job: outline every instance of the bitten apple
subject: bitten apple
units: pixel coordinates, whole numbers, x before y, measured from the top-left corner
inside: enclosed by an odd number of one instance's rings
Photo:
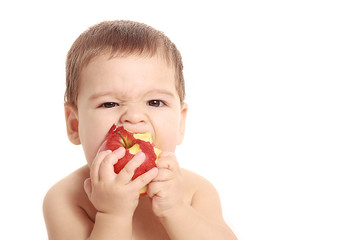
[[[123,146],[126,150],[125,156],[119,160],[114,166],[114,172],[118,174],[131,159],[139,152],[144,152],[145,156],[145,161],[136,169],[132,180],[136,179],[139,176],[157,166],[156,165],[159,154],[162,152],[154,146],[151,134],[150,132],[142,133],[133,133],[128,131],[122,126],[117,126],[114,124],[110,129],[106,136],[106,137],[99,149],[99,151],[109,150],[113,151]],[[147,186],[141,189],[140,194],[142,195],[146,194]]]

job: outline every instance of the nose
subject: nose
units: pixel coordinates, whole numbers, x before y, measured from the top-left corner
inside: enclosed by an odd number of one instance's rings
[[[137,105],[129,105],[125,107],[124,111],[121,115],[119,120],[120,122],[120,124],[125,125],[129,124],[134,125],[144,123],[146,122],[146,115],[143,109]]]

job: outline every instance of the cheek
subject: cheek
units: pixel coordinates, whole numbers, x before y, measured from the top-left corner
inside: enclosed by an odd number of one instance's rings
[[[84,152],[88,164],[91,164],[97,153],[97,152],[105,137],[107,132],[108,132],[109,128],[100,124],[96,124],[92,122],[87,121],[83,122],[80,121],[79,128],[79,133],[80,139]]]
[[[84,153],[87,161],[89,165],[91,164],[96,155],[98,149],[101,143],[101,138],[97,135],[100,135],[95,131],[90,131],[82,130],[84,131],[80,132],[80,137]]]
[[[154,142],[155,146],[162,150],[163,151],[175,152],[175,150],[177,145],[177,141],[179,136],[179,132],[177,127],[175,126],[174,122],[163,122],[163,124],[159,124],[156,133],[156,138]]]

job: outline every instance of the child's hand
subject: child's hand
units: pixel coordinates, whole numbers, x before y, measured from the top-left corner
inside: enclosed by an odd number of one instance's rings
[[[152,204],[153,210],[155,215],[159,217],[163,217],[172,210],[175,210],[179,207],[183,206],[184,202],[183,200],[182,185],[182,178],[180,168],[177,161],[174,153],[167,152],[163,152],[160,156],[157,163],[158,170],[158,174],[152,181],[148,186],[147,193],[150,198],[152,198]]]
[[[84,187],[89,199],[98,211],[104,213],[121,216],[127,216],[132,215],[138,205],[140,189],[146,185],[156,176],[158,171],[154,168],[132,181],[135,169],[141,165],[145,158],[144,154],[141,152],[135,155],[133,159],[129,161],[125,167],[117,175],[114,171],[113,165],[121,158],[125,155],[125,149],[122,147],[112,152],[109,150],[98,153],[93,162],[90,169],[90,178],[86,179],[84,183]]]

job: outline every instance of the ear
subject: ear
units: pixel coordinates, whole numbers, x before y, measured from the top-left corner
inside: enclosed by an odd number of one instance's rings
[[[179,138],[177,143],[178,145],[182,143],[185,133],[186,117],[187,117],[188,105],[185,103],[184,102],[181,106],[181,110],[180,123],[180,127]]]
[[[67,103],[66,102],[64,106],[65,112],[65,118],[66,122],[67,134],[69,139],[73,144],[77,145],[81,144],[79,136],[78,127],[79,123],[78,118],[78,112],[76,106],[72,104]]]

